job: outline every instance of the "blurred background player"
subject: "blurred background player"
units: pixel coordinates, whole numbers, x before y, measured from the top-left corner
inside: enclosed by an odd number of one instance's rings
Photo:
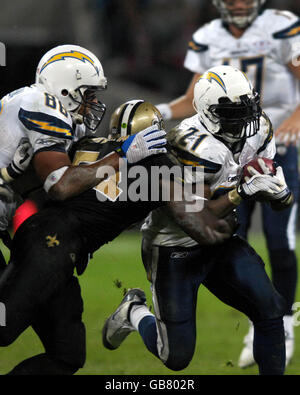
[[[284,299],[274,288],[265,271],[263,262],[246,241],[236,235],[225,241],[216,249],[200,246],[178,227],[165,208],[161,207],[150,214],[143,224],[143,261],[151,287],[155,312],[155,319],[145,305],[145,295],[140,289],[132,289],[125,296],[117,310],[108,318],[103,328],[103,345],[109,349],[116,349],[132,330],[138,330],[149,350],[163,361],[169,369],[178,370],[186,368],[193,357],[196,341],[196,309],[198,288],[202,283],[219,299],[244,313],[253,320],[255,329],[254,353],[261,374],[283,374],[285,367],[285,343],[282,317],[285,305]],[[219,216],[226,216],[244,200],[262,198],[285,209],[292,202],[291,193],[285,184],[282,169],[278,166],[276,176],[270,176],[268,168],[262,175],[249,167],[252,176],[247,182],[237,183],[241,169],[256,155],[273,159],[276,150],[270,122],[260,109],[258,96],[245,74],[230,66],[220,66],[209,69],[195,85],[194,103],[198,114],[181,122],[179,126],[168,133],[169,152],[179,163],[204,167],[204,181],[208,190],[206,195],[212,199],[207,203],[209,207],[218,207]],[[151,121],[147,112],[133,110],[126,115],[137,128],[140,120],[143,128],[145,120]],[[124,135],[127,122],[123,118],[123,104],[118,112],[118,120],[113,123],[124,126],[122,131]],[[270,185],[279,178],[283,181],[278,190],[276,185]]]
[[[261,105],[273,124],[277,143],[277,153],[274,160],[283,168],[288,185],[295,195],[295,203],[290,209],[282,212],[274,212],[265,204],[261,205],[263,228],[267,242],[273,282],[276,288],[287,299],[288,307],[284,318],[286,337],[287,364],[290,360],[294,350],[294,333],[292,321],[292,306],[294,302],[297,283],[297,260],[295,248],[298,190],[298,152],[296,144],[299,140],[300,122],[299,88],[300,70],[297,60],[299,53],[300,19],[291,12],[272,9],[262,9],[265,0],[212,0],[222,16],[199,28],[194,34],[189,46],[184,63],[184,66],[195,74],[185,94],[167,104],[157,105],[165,120],[186,117],[195,113],[192,102],[194,85],[204,71],[210,67],[221,64],[228,64],[237,67],[246,73],[261,97]],[[238,233],[247,239],[255,204],[253,200],[240,205],[238,209],[240,226]],[[249,331],[244,340],[245,345],[239,360],[239,367],[247,367],[254,363],[252,351],[253,335],[253,328],[251,324]]]

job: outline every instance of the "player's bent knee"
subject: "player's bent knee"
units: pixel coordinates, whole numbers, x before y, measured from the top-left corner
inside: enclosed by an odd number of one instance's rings
[[[191,362],[192,356],[172,355],[174,356],[170,356],[166,362],[164,363],[167,368],[174,371],[179,371],[184,369],[188,367],[189,363]]]
[[[179,371],[184,369],[188,366],[192,359],[194,354],[194,345],[189,343],[187,340],[182,347],[178,345],[169,350],[169,354],[165,362],[164,361],[165,366],[174,371]]]

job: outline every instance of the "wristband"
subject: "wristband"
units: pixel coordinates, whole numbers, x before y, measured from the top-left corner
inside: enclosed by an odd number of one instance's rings
[[[63,176],[66,171],[68,170],[69,166],[64,166],[50,173],[47,177],[44,183],[44,190],[48,193],[51,187],[58,183]]]
[[[290,192],[284,199],[280,200],[274,200],[270,201],[271,208],[277,211],[279,211],[285,209],[290,206],[293,202],[294,201],[294,197],[292,192]]]
[[[122,149],[123,148],[119,147],[115,149],[115,151],[121,158],[125,158],[126,160],[126,155]]]

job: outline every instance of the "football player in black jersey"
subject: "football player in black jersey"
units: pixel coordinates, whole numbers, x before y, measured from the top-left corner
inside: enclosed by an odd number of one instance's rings
[[[200,244],[216,244],[231,236],[235,221],[219,220],[207,207],[197,212],[186,212],[186,206],[191,204],[191,200],[176,199],[175,192],[182,191],[182,180],[177,180],[176,175],[171,181],[162,177],[158,183],[160,195],[168,187],[171,196],[167,202],[160,197],[151,200],[151,185],[153,181],[149,176],[146,181],[147,191],[145,200],[131,200],[129,194],[124,200],[121,193],[127,193],[136,181],[136,177],[130,178],[129,173],[133,166],[129,165],[127,174],[123,165],[121,172],[115,174],[103,183],[69,200],[45,208],[25,221],[18,229],[13,239],[10,262],[0,279],[0,300],[6,307],[6,326],[0,327],[0,346],[6,346],[12,343],[30,324],[41,339],[46,352],[21,362],[9,374],[74,374],[85,362],[85,331],[82,319],[83,304],[78,281],[73,274],[75,267],[78,275],[84,272],[88,259],[88,255],[116,237],[130,225],[145,218],[150,211],[164,204],[175,217],[178,224]],[[74,164],[99,160],[109,152],[117,151],[126,144],[126,135],[119,142],[98,138],[85,139],[79,142],[74,157]],[[153,167],[169,168],[175,165],[166,154],[149,157],[139,162],[139,170],[143,169],[150,174]],[[118,180],[126,180],[127,186],[119,195]],[[132,128],[131,133],[137,132]]]

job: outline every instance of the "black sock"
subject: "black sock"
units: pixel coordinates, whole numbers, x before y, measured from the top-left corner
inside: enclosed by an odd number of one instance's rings
[[[153,353],[156,357],[158,357],[157,344],[157,337],[156,322],[154,317],[152,316],[145,316],[140,322],[138,328],[138,330],[145,344],[149,351]]]
[[[272,281],[276,289],[285,299],[287,303],[287,310],[284,315],[293,315],[292,306],[295,300],[295,296],[297,283],[297,260],[296,256],[295,251],[286,249],[276,250],[270,251],[270,262],[272,270]]]
[[[283,375],[285,368],[285,340],[283,322],[282,317],[279,318],[266,320],[254,323],[254,339],[253,348],[254,358],[258,365],[260,375]]]

